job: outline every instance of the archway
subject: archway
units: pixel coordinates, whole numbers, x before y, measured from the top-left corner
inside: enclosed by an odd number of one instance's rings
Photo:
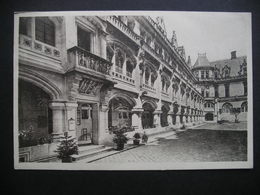
[[[205,120],[208,121],[213,121],[214,120],[214,116],[213,113],[206,113],[205,116]]]
[[[167,116],[169,111],[169,107],[165,105],[163,105],[161,109],[162,109],[161,118],[161,126],[164,127],[170,125],[168,123]]]
[[[51,99],[50,95],[48,94],[40,88],[32,84],[32,83],[21,80],[19,80],[18,106],[19,112],[18,116],[19,122],[19,133],[25,135],[30,136],[30,141],[26,143],[22,141],[22,136],[20,136],[20,140],[19,145],[21,147],[36,145],[42,140],[46,139],[53,131],[52,122],[52,111],[48,106]]]
[[[109,129],[113,131],[114,128],[128,127],[132,125],[132,121],[131,119],[132,115],[131,111],[134,106],[135,105],[133,100],[127,98],[122,96],[114,96],[109,102],[108,121],[108,125]]]
[[[153,123],[153,113],[155,109],[150,103],[146,102],[145,102],[142,107],[143,107],[144,110],[142,114],[142,123],[143,129],[152,128],[153,128],[154,124]]]
[[[222,113],[231,113],[233,108],[232,104],[228,103],[224,103],[226,104],[223,104],[222,109]]]

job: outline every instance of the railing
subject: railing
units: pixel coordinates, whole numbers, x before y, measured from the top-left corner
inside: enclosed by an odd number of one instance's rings
[[[124,23],[117,18],[119,17],[113,16],[109,16],[108,15],[107,20],[122,31],[126,34],[133,39],[137,41],[140,39],[140,36],[139,36],[133,31]]]
[[[25,35],[20,34],[19,37],[19,45],[21,48],[28,49],[37,53],[39,53],[53,58],[61,60],[60,59],[60,52],[57,48],[47,44],[41,42],[36,40],[33,40],[32,38]]]
[[[156,89],[155,88],[148,85],[144,83],[143,83],[142,87],[149,90],[153,92],[156,92]]]
[[[72,63],[73,66],[79,67],[83,67],[87,69],[93,70],[100,73],[107,75],[109,75],[112,64],[112,63],[104,59],[85,50],[76,46],[68,50],[69,62]]]
[[[118,79],[131,84],[135,84],[135,80],[130,77],[129,77],[117,72],[112,72],[112,76],[116,77]]]
[[[165,91],[161,91],[161,92],[164,96],[169,97],[169,93]]]

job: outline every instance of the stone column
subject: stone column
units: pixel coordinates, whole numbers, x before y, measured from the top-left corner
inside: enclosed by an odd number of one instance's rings
[[[124,57],[124,61],[122,69],[122,74],[125,75],[126,75],[126,54]]]
[[[173,126],[172,117],[173,112],[172,114],[172,112],[168,112],[167,117],[167,121],[169,125],[169,126]]]
[[[175,127],[178,128],[181,126],[180,121],[180,115],[178,114],[176,114],[176,122]]]
[[[161,127],[160,116],[162,112],[161,110],[156,110],[152,113],[154,114],[154,119],[153,119],[155,127]]]
[[[143,108],[133,108],[132,111],[132,126],[136,129],[134,130],[141,131],[143,129],[142,126],[142,116]]]
[[[109,135],[108,124],[108,110],[109,110],[107,105],[101,105],[99,111],[99,125],[98,136],[99,134],[98,139],[98,144],[106,144],[107,140],[106,140]]]
[[[106,53],[106,48],[107,50],[106,46],[107,48],[106,41],[106,36],[104,32],[103,33],[101,32],[100,40],[100,44],[101,48],[100,49],[101,53],[101,57],[105,59],[106,59],[107,54]]]
[[[54,140],[58,140],[62,135],[66,129],[65,121],[64,110],[65,104],[60,102],[53,102],[49,104],[49,106],[52,110],[53,128],[53,134],[52,132],[53,138]]]

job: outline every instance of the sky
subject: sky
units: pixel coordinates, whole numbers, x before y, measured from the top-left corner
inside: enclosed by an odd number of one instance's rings
[[[230,52],[236,50],[238,56],[248,55],[251,44],[251,18],[250,14],[246,13],[208,12],[167,12],[162,15],[164,21],[168,38],[170,39],[172,35],[172,31],[175,30],[179,47],[180,46],[184,46],[187,58],[190,54],[192,66],[196,60],[199,53],[205,53],[206,51],[207,58],[211,61],[230,58]]]

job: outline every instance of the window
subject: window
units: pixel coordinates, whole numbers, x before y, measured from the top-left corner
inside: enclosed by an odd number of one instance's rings
[[[127,119],[127,113],[125,112],[123,112],[123,118],[126,119]]]
[[[53,22],[49,19],[46,17],[36,17],[35,22],[35,32],[36,40],[37,40],[50,45],[55,46],[55,26]]]
[[[77,30],[78,46],[83,49],[87,51],[90,51],[91,47],[91,33],[84,30],[79,27],[78,26]]]
[[[124,58],[123,54],[119,49],[116,54],[115,58],[116,72],[121,73],[122,73],[122,69],[124,62]]]
[[[231,113],[232,111],[233,106],[229,103],[225,103],[222,107],[222,112],[225,113]]]
[[[145,74],[145,84],[148,84],[150,76],[150,70],[147,68],[146,67]]]
[[[214,86],[215,93],[215,97],[216,97],[220,96],[218,94],[218,86]]]
[[[208,80],[209,76],[209,72],[210,71],[206,70],[206,77]]]
[[[206,91],[206,97],[209,97],[209,91]]]
[[[214,75],[215,79],[219,78],[218,77],[218,72],[216,71],[215,70]]]
[[[230,96],[229,91],[229,84],[225,84],[225,97],[229,97]]]
[[[241,108],[241,112],[247,112],[248,111],[248,107],[247,102],[243,102],[245,103],[242,103]]]
[[[202,88],[201,93],[204,98],[204,89],[203,90]]]
[[[133,66],[130,61],[127,61],[126,64],[126,72],[127,76],[132,78]]]
[[[204,71],[201,71],[201,79],[204,79],[205,75],[204,76]]]
[[[25,17],[21,17],[20,19],[19,17],[19,34],[21,34],[29,36],[29,31],[28,27],[30,18]]]
[[[247,82],[243,82],[244,90],[244,95],[247,95]]]
[[[89,110],[82,110],[82,119],[88,119],[89,117]]]

